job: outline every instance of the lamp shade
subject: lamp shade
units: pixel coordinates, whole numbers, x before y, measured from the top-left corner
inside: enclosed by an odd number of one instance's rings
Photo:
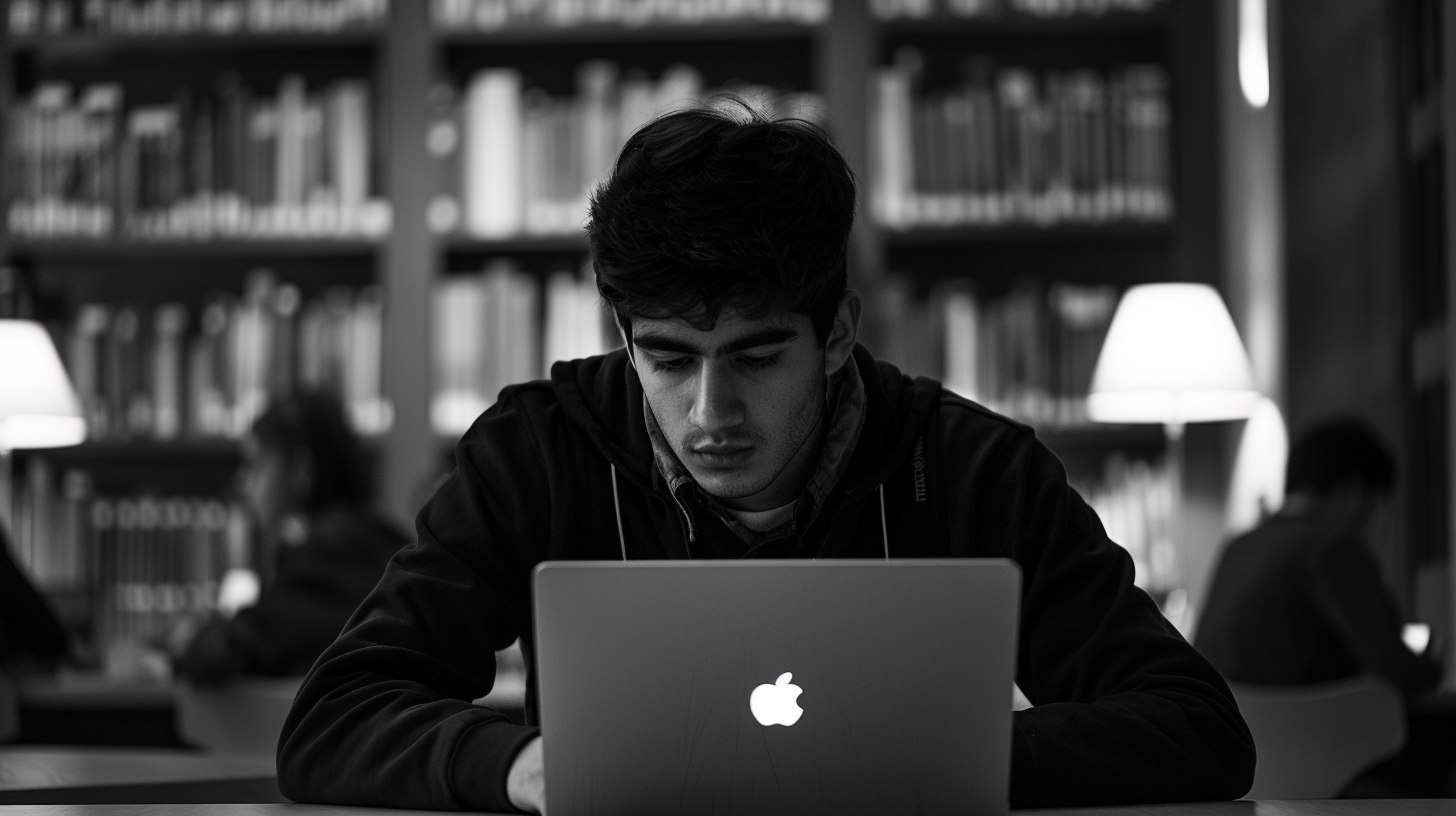
[[[0,319],[0,449],[41,448],[76,445],[85,439],[86,429],[79,401],[49,335],[40,324],[25,320]]]
[[[1187,423],[1247,418],[1259,398],[1250,361],[1222,299],[1212,287],[1203,284],[1165,283],[1134,286],[1126,292],[1118,305],[1095,368],[1088,403],[1089,417],[1098,422],[1160,423],[1175,426]]]

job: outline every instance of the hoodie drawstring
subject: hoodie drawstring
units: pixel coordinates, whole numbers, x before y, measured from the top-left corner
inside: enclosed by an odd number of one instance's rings
[[[623,562],[628,560],[621,516],[615,465],[611,465],[611,478],[612,484],[617,527]]]
[[[882,532],[882,536],[884,547],[884,556],[887,561],[890,559],[884,496],[884,486],[882,482],[878,489]]]

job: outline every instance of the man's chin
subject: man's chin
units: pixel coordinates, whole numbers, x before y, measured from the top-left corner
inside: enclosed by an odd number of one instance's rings
[[[720,501],[731,501],[745,498],[762,491],[767,485],[757,483],[763,480],[750,473],[740,469],[728,470],[705,470],[701,472],[694,472],[690,469],[695,480],[702,490]]]

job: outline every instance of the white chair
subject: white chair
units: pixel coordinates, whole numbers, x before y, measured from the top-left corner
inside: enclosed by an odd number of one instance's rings
[[[1370,675],[1328,683],[1299,686],[1266,686],[1229,683],[1237,704],[1253,736],[1257,752],[1257,770],[1248,799],[1319,799],[1335,797],[1358,773],[1399,751],[1406,740],[1403,699],[1393,685],[1381,678]]]
[[[177,727],[183,741],[219,753],[274,755],[283,724],[301,685],[302,677],[271,678],[248,677],[236,678],[223,687],[200,688],[185,682],[178,683],[176,694]]]

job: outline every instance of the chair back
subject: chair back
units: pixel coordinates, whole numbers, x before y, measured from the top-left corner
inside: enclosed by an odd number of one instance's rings
[[[1258,767],[1248,799],[1319,799],[1335,797],[1356,775],[1378,761],[1397,753],[1406,740],[1403,699],[1391,683],[1372,674],[1335,682],[1298,686],[1266,686],[1229,683],[1237,704],[1255,740]]]
[[[179,683],[176,696],[178,732],[184,741],[207,750],[220,753],[274,755],[283,724],[302,682],[302,677],[271,678],[245,677],[234,679],[227,685],[219,687],[198,687],[186,682]]]

